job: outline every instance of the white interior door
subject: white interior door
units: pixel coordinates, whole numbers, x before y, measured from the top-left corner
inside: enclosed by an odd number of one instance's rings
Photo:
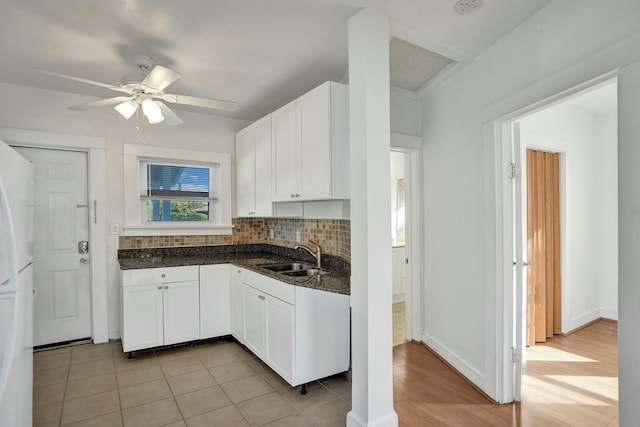
[[[61,342],[91,338],[90,274],[89,253],[80,255],[78,242],[89,240],[89,206],[87,184],[87,155],[83,152],[26,148],[15,148],[34,164],[35,203],[34,250],[34,287],[38,289],[38,296],[34,303],[34,345],[38,346]]]

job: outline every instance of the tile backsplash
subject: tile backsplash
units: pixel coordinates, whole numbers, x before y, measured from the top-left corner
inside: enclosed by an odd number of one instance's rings
[[[298,243],[308,245],[308,240],[315,240],[322,248],[323,252],[350,260],[350,220],[299,219],[283,218],[234,218],[233,222],[234,228],[232,235],[222,236],[201,235],[193,236],[119,236],[119,249],[130,249],[189,246],[261,243],[265,243],[288,247],[292,247]]]

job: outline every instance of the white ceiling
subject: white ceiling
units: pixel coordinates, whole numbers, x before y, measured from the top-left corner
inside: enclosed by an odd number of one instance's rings
[[[241,104],[237,112],[219,114],[242,119],[255,120],[327,80],[342,81],[347,71],[347,20],[364,6],[390,14],[394,36],[457,61],[470,60],[552,0],[487,0],[481,9],[470,15],[458,15],[453,10],[454,0],[112,0],[22,0],[2,2],[0,17],[0,81],[16,84],[99,97],[114,96],[109,90],[37,73],[31,69],[43,69],[118,85],[121,77],[136,72],[130,61],[132,53],[142,53],[154,57],[157,63],[170,67],[184,75],[168,89],[173,93],[231,100]]]

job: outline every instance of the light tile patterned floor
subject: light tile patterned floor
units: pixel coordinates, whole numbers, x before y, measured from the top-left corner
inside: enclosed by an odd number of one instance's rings
[[[300,396],[300,387],[292,388],[244,347],[232,341],[219,341],[191,347],[185,346],[137,354],[136,358],[129,360],[123,352],[119,342],[95,345],[91,344],[38,352],[34,354],[34,426],[117,427],[169,426],[173,427],[300,426],[344,426],[347,413],[351,406],[351,384],[341,376],[314,382],[308,385],[308,395]]]

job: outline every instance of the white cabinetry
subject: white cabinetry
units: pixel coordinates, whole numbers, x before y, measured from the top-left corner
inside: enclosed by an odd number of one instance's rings
[[[200,266],[200,338],[204,339],[231,334],[231,305],[230,264],[217,264],[215,265],[206,265]]]
[[[265,298],[265,324],[266,346],[265,360],[267,364],[287,381],[291,383],[294,378],[293,372],[294,366],[295,316],[295,310],[293,305],[271,296],[267,294]]]
[[[345,371],[349,368],[349,338],[350,334],[349,309],[349,296],[292,285],[270,278],[242,268],[238,268],[243,297],[242,316],[244,328],[244,344],[278,374],[290,384],[295,386]],[[234,305],[234,311],[241,307]]]
[[[346,86],[335,82],[327,82],[272,113],[272,201],[277,202],[314,200],[349,199],[349,159]]]
[[[122,272],[123,291],[122,296],[122,335],[123,351],[128,352],[163,345],[167,345],[199,339],[199,286],[197,265],[196,266],[179,267],[127,270]]]
[[[236,188],[237,216],[242,217],[249,217],[253,216],[264,217],[272,216],[271,179],[272,170],[271,165],[271,116],[270,114],[237,133],[236,138]]]
[[[264,358],[265,340],[265,297],[256,289],[250,286],[243,285],[244,315],[244,325],[245,345],[256,355],[261,358]]]
[[[241,275],[244,270],[238,267],[232,266],[231,281],[231,333],[241,344],[245,344],[244,321],[244,303],[242,279]]]

